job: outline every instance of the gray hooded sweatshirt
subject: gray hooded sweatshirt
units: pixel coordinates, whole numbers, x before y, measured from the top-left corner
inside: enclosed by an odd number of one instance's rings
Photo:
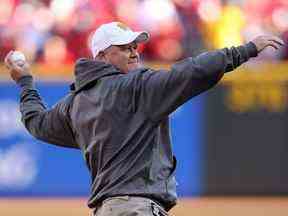
[[[157,71],[147,68],[141,68],[124,74],[112,65],[88,59],[81,59],[77,61],[75,68],[75,82],[70,93],[56,104],[52,109],[46,110],[38,93],[33,84],[33,80],[31,76],[22,77],[18,82],[22,89],[21,93],[20,110],[22,114],[22,121],[29,132],[36,138],[55,145],[81,149],[92,177],[91,194],[88,204],[89,208],[94,208],[103,200],[108,197],[120,195],[131,195],[147,197],[157,201],[167,210],[171,209],[176,203],[176,184],[174,172],[176,167],[176,159],[173,155],[170,138],[168,116],[178,107],[193,97],[213,87],[221,78],[224,72],[232,71],[251,57],[257,56],[257,49],[251,41],[247,45],[203,53],[197,57],[185,59],[173,65],[169,71],[161,70]]]

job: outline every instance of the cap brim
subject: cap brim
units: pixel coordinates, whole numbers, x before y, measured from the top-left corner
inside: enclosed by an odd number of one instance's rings
[[[142,31],[144,32],[135,32],[137,35],[134,41],[138,43],[143,43],[148,41],[150,37],[148,32]]]
[[[124,37],[120,39],[118,37],[117,41],[113,42],[112,46],[113,45],[123,45],[128,44],[134,42],[139,43],[143,43],[148,41],[150,36],[148,32],[143,31],[141,32],[137,32],[129,33],[129,35],[126,35],[125,39]]]

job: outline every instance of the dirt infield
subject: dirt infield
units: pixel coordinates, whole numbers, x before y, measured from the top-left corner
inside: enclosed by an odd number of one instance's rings
[[[183,199],[180,200],[178,205],[170,212],[170,216],[241,216],[245,215],[250,216],[250,215],[257,216],[288,216],[288,197],[239,197],[212,197],[210,198],[205,198]],[[21,215],[26,216],[69,216],[89,216],[89,210],[86,206],[86,199],[41,199],[43,198],[35,199],[2,199],[0,201],[0,215],[11,216],[17,216]]]

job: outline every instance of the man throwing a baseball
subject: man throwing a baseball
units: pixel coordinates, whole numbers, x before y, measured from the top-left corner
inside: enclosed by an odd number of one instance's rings
[[[148,40],[150,35],[146,32],[135,32],[119,22],[113,22],[99,26],[92,38],[91,48],[93,59],[79,59],[75,66],[75,81],[69,94],[61,100],[50,110],[46,109],[34,85],[28,62],[13,57],[13,50],[6,57],[5,62],[12,78],[21,88],[20,107],[23,122],[28,131],[35,137],[48,143],[71,148],[78,148],[82,151],[92,178],[91,193],[88,203],[95,216],[154,216],[168,215],[168,211],[175,205],[177,200],[175,174],[176,160],[172,151],[169,133],[169,114],[187,101],[216,85],[225,73],[233,70],[259,53],[267,47],[279,48],[284,42],[275,36],[260,36],[248,43],[241,46],[223,49],[204,53],[198,56],[184,59],[174,64],[169,71],[161,70],[156,71],[141,65],[137,49],[137,45]]]

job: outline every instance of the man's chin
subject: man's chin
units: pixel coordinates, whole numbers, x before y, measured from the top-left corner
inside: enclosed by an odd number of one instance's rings
[[[137,62],[138,63],[132,63],[128,64],[128,69],[129,71],[134,70],[140,68],[141,64]]]

